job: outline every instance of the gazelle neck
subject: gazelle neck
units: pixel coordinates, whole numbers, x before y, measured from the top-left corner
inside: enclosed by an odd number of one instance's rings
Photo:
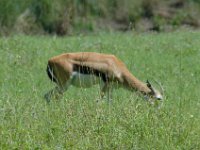
[[[124,84],[125,84],[124,86],[128,88],[128,89],[132,91],[133,90],[139,91],[140,92],[144,94],[147,94],[151,92],[151,91],[144,82],[141,81],[134,76],[130,73],[129,73],[125,75],[124,76]]]

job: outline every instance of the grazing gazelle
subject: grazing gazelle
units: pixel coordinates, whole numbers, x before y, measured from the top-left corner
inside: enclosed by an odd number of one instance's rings
[[[125,88],[131,91],[138,91],[148,97],[153,99],[162,100],[162,94],[151,86],[151,85],[147,80],[147,83],[144,83],[131,74],[123,62],[113,55],[91,52],[80,52],[76,53],[66,53],[49,59],[47,67],[47,73],[50,79],[55,82],[57,86],[46,94],[45,95],[46,100],[49,101],[53,97],[57,98],[62,95],[67,89],[71,84],[78,87],[90,87],[95,84],[100,84],[101,90],[101,96],[102,98],[106,92],[109,100],[112,93],[111,92],[112,88],[120,86]]]

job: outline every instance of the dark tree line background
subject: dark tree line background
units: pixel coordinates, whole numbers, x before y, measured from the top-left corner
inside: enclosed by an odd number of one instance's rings
[[[200,0],[0,0],[0,35],[7,35],[16,33],[31,34],[47,34],[68,35],[83,32],[94,32],[100,30],[115,30],[126,31],[130,30],[143,31],[147,31],[151,30],[156,31],[169,31],[184,26],[191,28],[200,28]]]

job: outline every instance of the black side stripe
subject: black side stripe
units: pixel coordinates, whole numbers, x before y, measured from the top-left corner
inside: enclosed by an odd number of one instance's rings
[[[96,69],[91,68],[87,66],[75,64],[73,66],[73,71],[80,72],[82,74],[93,74],[98,77],[103,78],[101,79],[105,82],[108,82],[109,80],[109,79],[106,73],[100,71]]]

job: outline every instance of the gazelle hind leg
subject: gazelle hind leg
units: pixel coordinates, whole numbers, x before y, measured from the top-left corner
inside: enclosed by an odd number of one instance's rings
[[[49,101],[50,103],[51,99],[57,99],[61,98],[64,92],[64,90],[63,90],[57,86],[51,90],[44,95],[44,97],[48,103]]]
[[[64,93],[68,88],[71,84],[72,77],[70,77],[70,78],[66,84],[67,85],[65,85],[61,87],[57,86],[45,94],[44,97],[48,103],[49,102],[50,102],[51,99],[58,99],[62,98],[62,97]]]

